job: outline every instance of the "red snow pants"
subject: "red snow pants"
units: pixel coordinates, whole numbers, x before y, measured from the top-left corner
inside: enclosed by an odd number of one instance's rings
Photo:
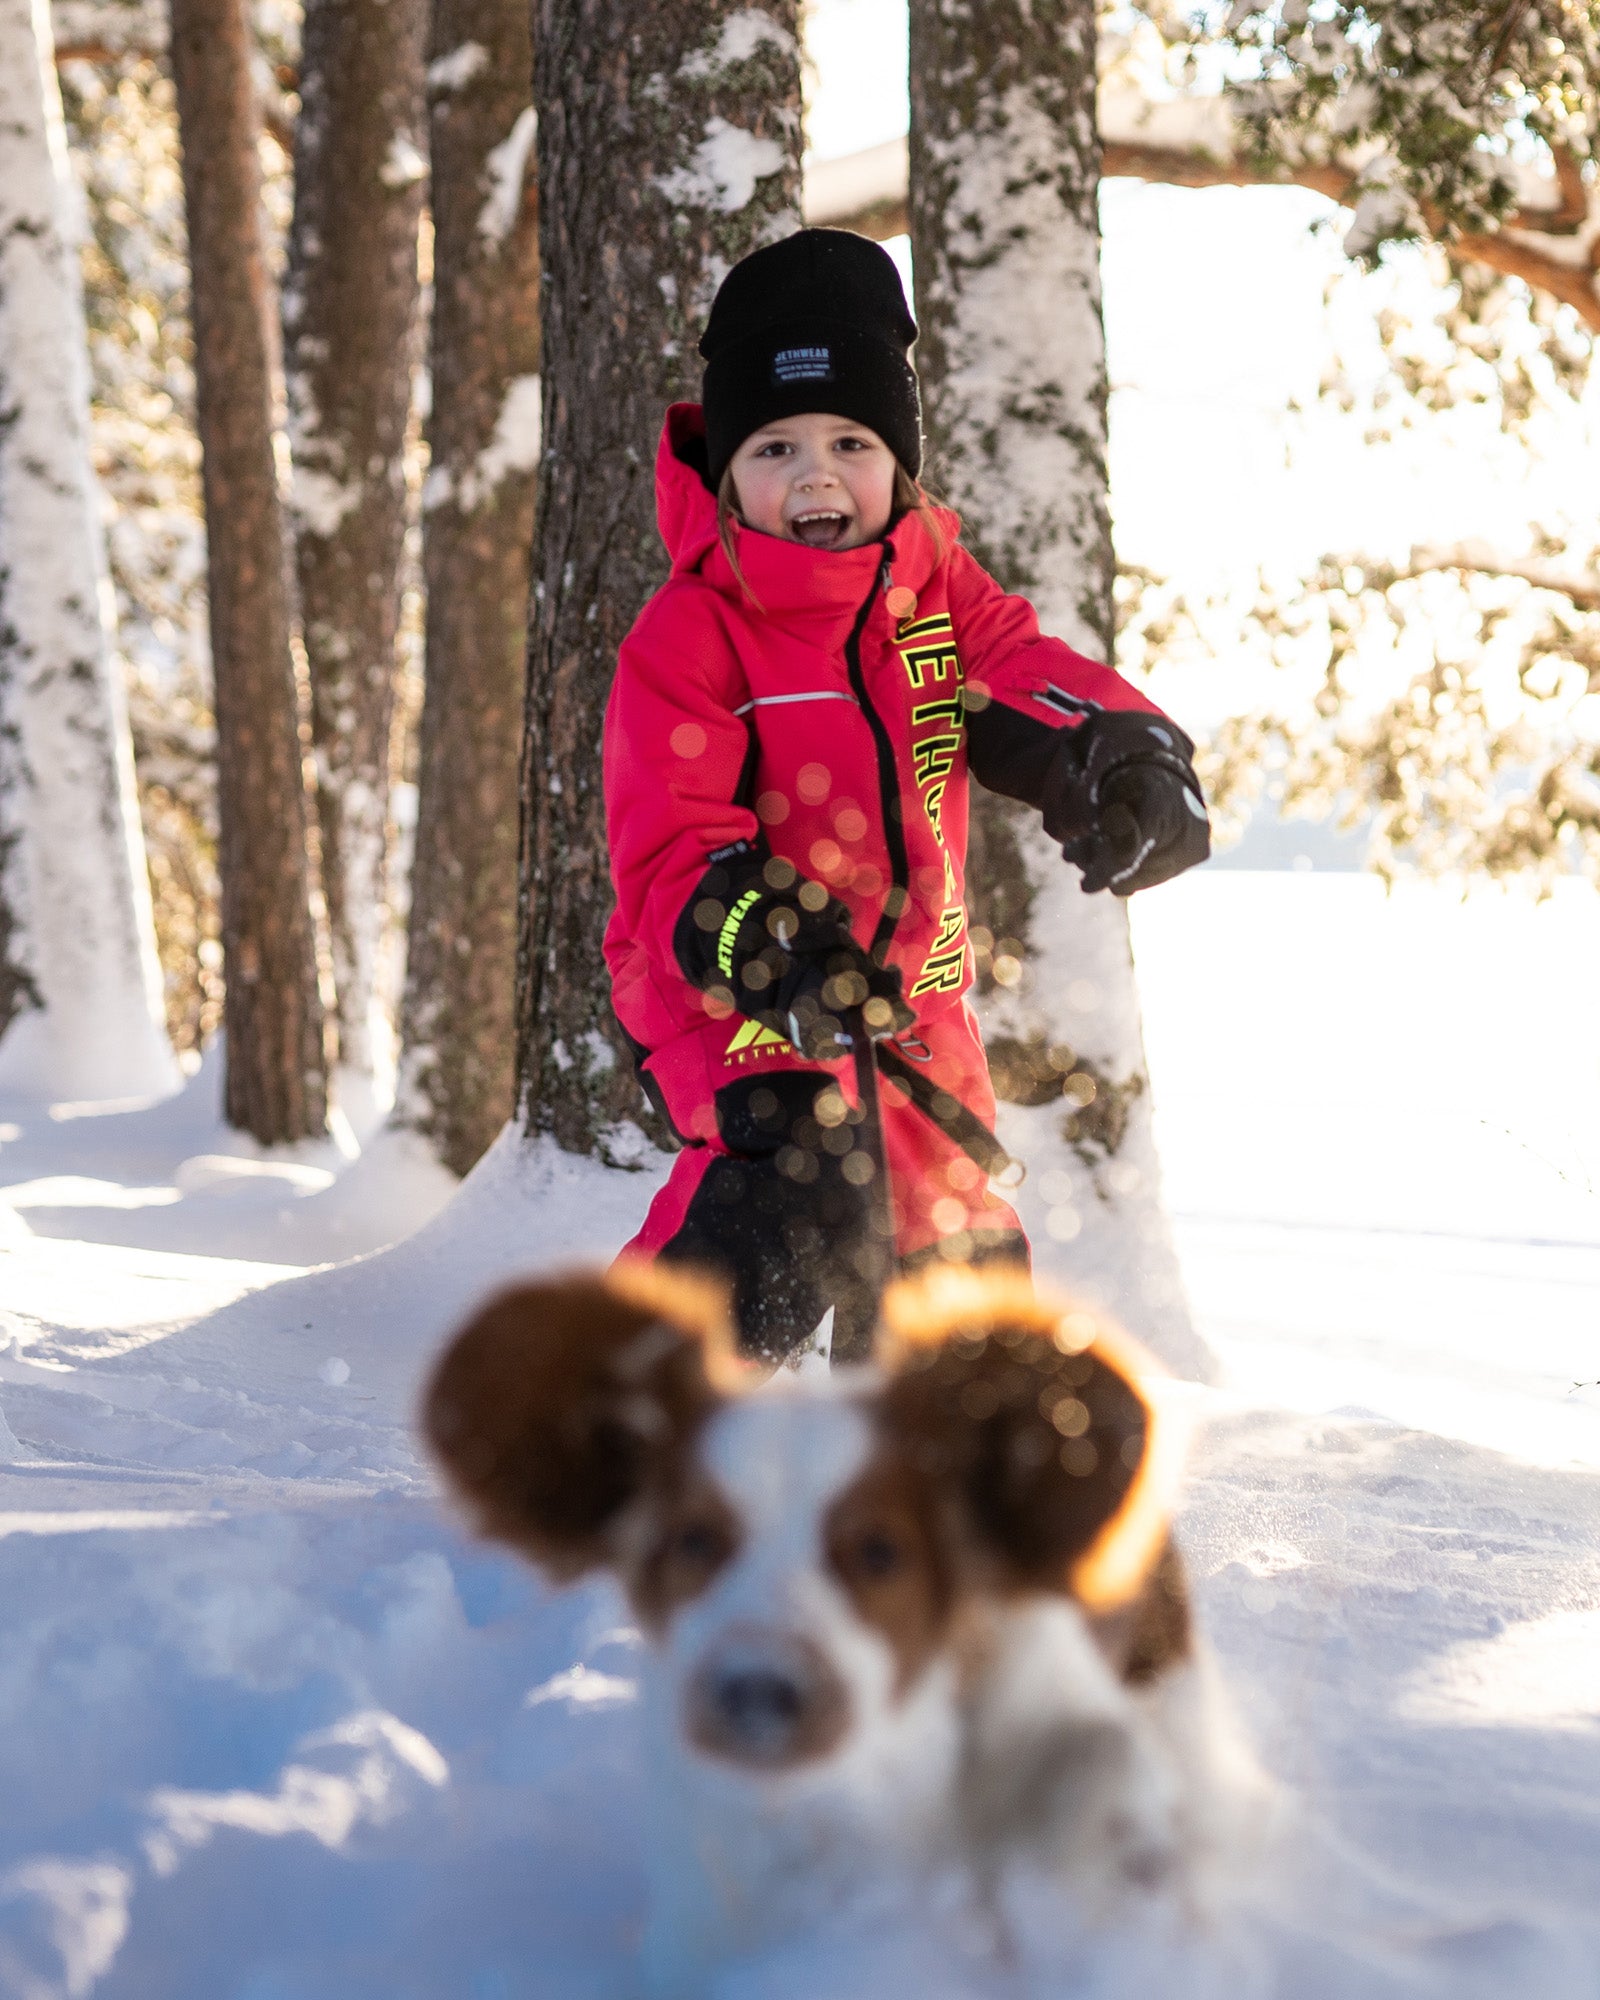
[[[629,1251],[707,1269],[731,1284],[743,1351],[776,1361],[805,1343],[830,1305],[839,1346],[863,1335],[877,1308],[864,1277],[878,1266],[869,1234],[875,1213],[872,1162],[863,1144],[852,1062],[808,1063],[776,1032],[733,1014],[655,1053],[643,1066],[679,1132],[689,1139]],[[1011,1206],[990,1191],[982,1158],[994,1116],[994,1098],[976,1022],[963,1002],[930,1015],[880,1050],[880,1094],[898,1259],[904,1268],[940,1255],[964,1262],[1027,1261],[1026,1240]]]

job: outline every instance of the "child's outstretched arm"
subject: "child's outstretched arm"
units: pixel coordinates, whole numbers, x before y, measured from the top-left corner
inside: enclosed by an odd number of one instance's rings
[[[1175,724],[1113,670],[1040,633],[1035,612],[1025,599],[1005,593],[959,545],[951,557],[949,606],[965,665],[969,768],[986,788],[1040,809],[1046,831],[1062,843],[1063,856],[1081,869],[1086,894],[1109,888],[1119,896],[1155,885],[1208,858],[1209,820],[1192,761],[1193,743]]]

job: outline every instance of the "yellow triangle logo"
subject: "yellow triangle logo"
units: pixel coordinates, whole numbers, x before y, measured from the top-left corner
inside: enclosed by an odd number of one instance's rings
[[[755,1020],[746,1020],[738,1027],[725,1052],[730,1055],[741,1050],[779,1045],[787,1046],[785,1037]]]

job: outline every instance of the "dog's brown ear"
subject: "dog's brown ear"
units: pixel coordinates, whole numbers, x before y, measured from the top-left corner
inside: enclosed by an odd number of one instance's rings
[[[1161,1371],[1135,1343],[1096,1314],[1039,1295],[1024,1274],[945,1269],[892,1289],[885,1301],[877,1353],[889,1376],[882,1396],[885,1421],[932,1480],[961,1499],[970,1529],[1006,1583],[1068,1591],[1094,1613],[1117,1610],[1137,1597],[1167,1547],[1177,1440],[1152,1403],[1146,1384]]]
[[[456,1336],[441,1358],[424,1398],[421,1423],[428,1443],[483,1534],[516,1547],[557,1579],[568,1580],[611,1559],[614,1530],[627,1509],[719,1403],[737,1369],[721,1295],[704,1283],[653,1266],[629,1263],[604,1274],[577,1273],[512,1287],[489,1300]]]

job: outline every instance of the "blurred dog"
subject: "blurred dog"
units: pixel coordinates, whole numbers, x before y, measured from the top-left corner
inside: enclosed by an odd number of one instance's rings
[[[519,1550],[555,1580],[615,1571],[650,1643],[642,1694],[653,1800],[645,1968],[656,1994],[698,1995],[712,1967],[801,1930],[817,1911],[873,1882],[962,1868],[990,1901],[1009,1862],[1048,1872],[1086,1922],[1112,1915],[1138,1894],[1168,1894],[1196,1907],[1227,1847],[1235,1787],[1228,1740],[1191,1632],[1184,1573],[1168,1529],[1179,1452],[1142,1351],[1092,1314],[1040,1298],[1022,1277],[949,1271],[889,1294],[873,1367],[757,1387],[735,1354],[719,1298],[681,1275],[642,1266],[519,1286],[488,1302],[444,1354],[424,1404],[427,1439],[482,1532]]]

